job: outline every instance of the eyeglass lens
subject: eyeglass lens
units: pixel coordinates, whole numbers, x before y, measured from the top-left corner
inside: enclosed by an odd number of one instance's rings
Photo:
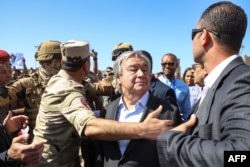
[[[164,67],[168,65],[169,66],[173,66],[174,64],[174,62],[164,62],[166,63],[162,63],[160,64]]]

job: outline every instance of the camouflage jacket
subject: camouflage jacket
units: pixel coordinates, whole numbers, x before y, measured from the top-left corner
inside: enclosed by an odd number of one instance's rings
[[[0,91],[0,107],[5,106],[9,104],[18,100],[20,100],[24,103],[25,107],[25,113],[29,118],[29,125],[31,134],[32,134],[32,130],[35,126],[35,122],[39,107],[41,99],[42,94],[47,83],[50,78],[51,77],[44,77],[46,76],[41,74],[40,68],[38,68],[37,71],[29,75],[24,75],[19,78],[18,79],[11,82],[5,86],[5,88]]]

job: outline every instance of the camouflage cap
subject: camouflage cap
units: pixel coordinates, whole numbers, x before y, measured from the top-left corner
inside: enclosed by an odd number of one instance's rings
[[[120,54],[126,51],[133,51],[133,48],[131,44],[127,42],[123,42],[116,44],[113,49],[112,54],[112,61],[115,61]]]
[[[63,62],[68,64],[72,64],[80,62],[85,59],[89,57],[90,56],[89,47],[89,43],[85,41],[79,41],[71,40],[69,41],[61,44],[62,60]]]
[[[3,50],[0,50],[0,61],[5,62],[9,60],[10,60],[10,56],[9,53]]]
[[[38,49],[36,53],[35,52],[35,57],[37,61],[48,61],[53,59],[54,58],[61,58],[60,42],[59,41],[49,40],[47,41],[45,41],[41,43],[38,47]]]

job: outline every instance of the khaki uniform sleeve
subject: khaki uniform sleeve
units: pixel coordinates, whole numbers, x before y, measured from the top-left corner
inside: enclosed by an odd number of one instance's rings
[[[62,111],[63,116],[74,126],[80,136],[82,136],[83,130],[89,120],[96,118],[94,112],[92,111],[91,110],[85,98],[83,97],[76,97],[72,102],[69,107],[64,108]]]

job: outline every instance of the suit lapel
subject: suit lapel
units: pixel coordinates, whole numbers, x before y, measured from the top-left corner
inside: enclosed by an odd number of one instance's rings
[[[210,111],[211,106],[213,99],[215,91],[215,88],[210,88],[207,93],[205,97],[199,106],[198,109],[196,113],[198,120],[198,125],[204,124],[206,121],[210,113],[211,112],[207,112]]]
[[[114,103],[109,104],[105,107],[106,111],[113,111],[111,112],[106,112],[105,118],[108,119],[117,120],[117,114],[119,102],[121,97],[117,98],[117,99],[112,102]],[[113,112],[114,111],[116,112]]]
[[[153,105],[159,104],[155,102],[155,98],[153,97],[151,93],[150,94],[150,95],[147,103],[142,116],[140,120],[140,122],[143,122],[148,115],[149,113],[153,112],[155,107]]]
[[[116,120],[117,120],[117,115],[118,107],[121,96],[120,97],[116,99],[107,105],[105,106],[105,110],[110,112],[105,112],[105,119]],[[115,150],[115,151],[117,155],[117,156],[122,157],[121,154],[118,141],[111,141],[107,142],[103,142],[106,143],[104,147],[106,147],[105,151],[109,152],[109,148],[111,150]]]

